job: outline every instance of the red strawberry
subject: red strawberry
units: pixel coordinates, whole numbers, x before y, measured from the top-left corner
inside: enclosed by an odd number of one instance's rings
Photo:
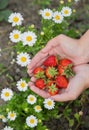
[[[44,89],[45,87],[45,83],[43,79],[37,79],[35,83],[36,87],[41,88],[39,89]]]
[[[59,90],[57,86],[57,85],[52,83],[49,87],[48,85],[48,91],[51,96],[58,94]]]
[[[42,67],[36,67],[33,71],[33,73],[34,75],[38,73],[39,72],[43,72],[44,71]]]
[[[59,63],[58,68],[59,75],[63,75],[64,71],[63,65],[62,67]]]
[[[56,79],[56,83],[59,87],[60,88],[67,88],[68,84],[68,79],[67,81],[66,77],[62,76],[57,76]]]
[[[34,76],[38,79],[40,78],[44,78],[45,77],[44,74],[44,69],[41,67],[36,67],[33,72]]]
[[[61,59],[60,61],[60,65],[64,66],[62,67],[67,67],[69,65],[73,65],[72,61],[68,59],[64,58],[66,59]]]
[[[53,67],[47,67],[45,73],[46,75],[49,79],[53,78],[58,74],[57,70]]]
[[[58,64],[58,69],[59,75],[63,75],[67,77],[65,78],[69,78],[70,76],[74,76],[75,75],[73,71],[72,66],[73,66],[72,61],[71,61],[68,59],[61,59],[60,62],[59,66]]]
[[[56,66],[57,64],[57,57],[53,55],[49,56],[44,62],[43,65],[46,66]]]

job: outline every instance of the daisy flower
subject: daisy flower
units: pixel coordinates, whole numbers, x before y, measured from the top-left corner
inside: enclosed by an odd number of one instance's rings
[[[48,19],[48,20],[52,19],[53,13],[51,9],[43,9],[45,10],[41,10],[40,13],[44,19]]]
[[[63,7],[61,13],[62,11],[62,15],[66,17],[71,15],[72,11],[72,9],[66,6],[67,7]]]
[[[7,120],[4,115],[0,115],[0,120],[1,118],[3,122],[6,122]]]
[[[63,20],[63,16],[60,12],[56,11],[55,13],[54,11],[53,17],[53,21],[56,23],[62,23]]]
[[[20,41],[21,41],[21,32],[18,30],[13,30],[10,34],[10,36],[9,37],[12,42],[16,43]]]
[[[1,99],[3,99],[5,101],[11,100],[11,99],[13,95],[13,91],[11,89],[7,88],[6,88],[2,90],[1,93]]]
[[[27,102],[32,105],[32,104],[36,103],[36,99],[37,100],[35,96],[30,94],[27,98]]]
[[[23,43],[23,45],[27,45],[32,46],[34,45],[37,39],[37,37],[34,32],[30,31],[26,32],[24,32],[21,37],[21,39]]]
[[[12,23],[12,26],[21,25],[23,20],[23,18],[21,14],[19,13],[15,13],[17,12],[13,13],[9,16],[8,21],[10,23]]]
[[[14,129],[9,126],[6,126],[6,128],[5,126],[3,130],[12,130]]]
[[[53,109],[55,105],[55,102],[51,99],[47,98],[49,99],[45,99],[43,103],[44,103],[44,107],[48,109],[49,110]]]
[[[38,121],[36,117],[32,115],[30,117],[29,115],[26,119],[26,123],[29,127],[33,128],[33,127],[37,126]]]
[[[14,112],[9,112],[7,118],[11,120],[9,121],[14,121],[16,118],[16,113]]]
[[[42,109],[40,105],[37,105],[34,107],[35,111],[39,113],[41,110],[42,112]]]
[[[23,52],[19,54],[18,54],[16,59],[18,60],[16,61],[18,65],[21,65],[23,67],[27,66],[30,62],[31,61],[30,57],[27,53],[23,53]]]
[[[19,91],[26,91],[27,89],[28,84],[27,84],[25,80],[19,79],[21,80],[16,83],[18,84],[16,84]]]

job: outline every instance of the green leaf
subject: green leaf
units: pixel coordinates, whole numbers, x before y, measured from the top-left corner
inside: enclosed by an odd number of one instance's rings
[[[75,120],[71,119],[69,121],[69,125],[71,128],[74,124],[74,121]]]
[[[2,20],[8,21],[8,18],[12,12],[11,10],[3,10],[5,11],[0,11],[0,18],[2,18]]]
[[[0,0],[0,9],[3,9],[8,5],[9,1],[10,0]]]
[[[74,116],[79,123],[80,115],[77,113],[75,113]]]

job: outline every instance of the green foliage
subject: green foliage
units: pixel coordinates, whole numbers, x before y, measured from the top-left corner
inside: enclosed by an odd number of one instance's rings
[[[9,15],[13,12],[11,10],[7,9],[8,3],[9,5],[9,0],[0,0],[0,22],[4,20],[4,21],[8,21],[8,19]]]
[[[15,111],[17,115],[17,117],[15,121],[13,121],[7,120],[7,125],[8,125],[17,130],[34,130],[34,128],[29,128],[26,123],[26,117],[30,115],[32,115],[36,116],[38,120],[38,124],[37,125],[36,130],[46,130],[47,128],[44,124],[43,126],[43,122],[48,121],[52,118],[52,119],[55,118],[60,120],[64,117],[67,121],[69,125],[69,129],[70,128],[74,127],[76,120],[78,125],[81,124],[80,117],[80,115],[75,110],[74,113],[72,107],[81,109],[81,105],[79,101],[77,100],[74,105],[73,102],[65,103],[55,103],[55,105],[54,109],[50,110],[46,109],[43,104],[44,99],[34,93],[29,89],[27,91],[23,92],[17,91],[16,84],[14,86],[16,90],[16,92],[14,92],[14,95],[11,100],[6,103],[6,104],[1,106],[0,109],[0,114],[3,114],[6,118],[9,111]],[[37,40],[34,46],[27,46],[29,45],[24,46],[22,42],[23,41],[17,42],[14,46],[14,47],[18,55],[20,52],[24,52],[29,53],[29,54],[32,59],[34,55],[46,45],[49,40],[56,36],[60,34],[65,34],[71,37],[75,38],[79,36],[80,35],[79,31],[76,30],[76,28],[71,27],[71,20],[74,20],[75,14],[73,13],[71,17],[65,18],[61,24],[56,24],[54,21],[50,20],[46,20],[43,18],[42,18],[40,30],[39,31],[32,25],[27,26],[29,27],[17,26],[16,25],[16,29],[20,31],[21,31],[21,33],[25,32],[30,31],[34,32],[37,36]],[[37,101],[35,104],[31,105],[27,103],[27,97],[29,94],[33,94],[37,99]],[[36,105],[40,105],[42,107],[42,111],[39,113],[38,113],[34,110],[34,106]],[[68,4],[63,4],[57,7],[56,12],[57,10],[61,11],[62,7],[68,5],[72,8],[72,2],[71,4],[66,3]],[[50,1],[46,2],[44,1],[38,0],[38,3],[43,4],[43,6],[47,5],[51,2]],[[28,82],[29,82],[31,77],[21,77]],[[25,68],[24,68],[20,70],[26,73],[27,69]],[[4,8],[8,5],[8,1],[6,5],[6,2],[5,5],[1,6]],[[0,71],[3,66],[1,64],[0,66]],[[9,79],[11,79],[12,80],[10,76],[8,74]],[[9,14],[9,12],[7,11],[8,13],[6,14]],[[3,19],[5,18],[0,17]],[[13,90],[15,89],[13,88],[12,88]]]
[[[33,0],[33,3],[34,5],[37,4],[41,6],[41,8],[44,8],[50,5],[51,4],[51,0]]]

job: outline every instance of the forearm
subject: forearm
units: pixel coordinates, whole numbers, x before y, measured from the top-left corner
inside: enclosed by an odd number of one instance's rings
[[[89,62],[89,30],[82,36],[81,37],[79,41],[82,49],[82,51],[83,57],[86,62]]]

